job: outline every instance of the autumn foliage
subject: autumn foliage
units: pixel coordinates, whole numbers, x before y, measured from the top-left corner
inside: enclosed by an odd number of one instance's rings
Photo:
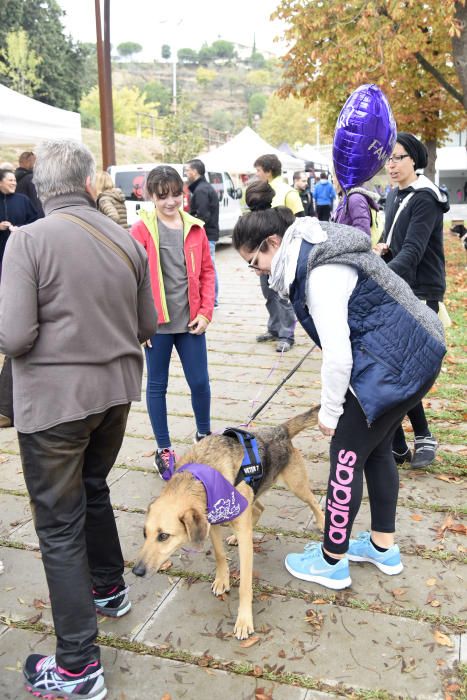
[[[357,86],[369,82],[379,85],[390,100],[399,129],[411,131],[421,136],[423,140],[441,143],[451,130],[460,131],[466,120],[462,92],[453,62],[452,39],[461,37],[462,29],[456,15],[456,6],[466,4],[464,0],[327,0],[281,0],[275,15],[287,23],[286,37],[291,47],[284,57],[284,84],[279,93],[283,96],[293,95],[304,98],[308,105],[319,99],[323,106],[320,117],[331,129],[342,106],[349,95]]]

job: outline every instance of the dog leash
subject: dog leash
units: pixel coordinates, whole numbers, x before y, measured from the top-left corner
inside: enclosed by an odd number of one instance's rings
[[[249,416],[246,424],[242,424],[248,427],[251,423],[267,405],[271,400],[294,373],[296,372],[306,359],[317,346],[318,345],[314,344],[312,346],[305,354],[299,362],[295,365],[278,385],[265,401],[253,412]],[[271,370],[268,376],[270,376]]]

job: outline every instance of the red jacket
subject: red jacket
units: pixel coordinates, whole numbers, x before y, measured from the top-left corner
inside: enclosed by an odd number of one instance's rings
[[[180,211],[183,222],[184,236],[184,251],[188,282],[188,298],[191,322],[198,314],[211,321],[213,312],[215,297],[215,273],[211,258],[208,240],[202,222],[184,211]],[[163,274],[160,264],[159,251],[159,237],[156,212],[143,210],[139,212],[140,220],[133,225],[130,232],[133,237],[143,245],[148,254],[151,284],[154,300],[158,315],[159,324],[170,322],[166,301]]]

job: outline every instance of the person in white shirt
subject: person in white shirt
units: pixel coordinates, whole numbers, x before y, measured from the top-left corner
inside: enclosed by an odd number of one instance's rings
[[[289,554],[285,562],[287,569],[296,577],[335,589],[345,588],[351,584],[348,561],[369,561],[388,575],[399,574],[403,568],[398,547],[394,542],[396,508],[398,493],[398,472],[392,453],[392,439],[397,426],[408,409],[415,405],[434,383],[446,350],[442,325],[435,313],[417,299],[408,286],[372,252],[369,237],[356,228],[306,217],[296,219],[286,207],[253,211],[240,218],[233,233],[233,244],[255,274],[269,274],[269,284],[278,294],[291,300],[298,320],[322,351],[322,386],[318,425],[322,433],[330,437],[330,472],[327,495],[324,542],[307,544],[304,552]],[[371,529],[355,540],[350,539],[352,525],[361,503],[364,474],[367,482],[371,514]]]

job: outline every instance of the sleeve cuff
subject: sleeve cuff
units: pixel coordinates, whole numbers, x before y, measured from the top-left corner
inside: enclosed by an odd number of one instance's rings
[[[335,429],[337,426],[339,420],[339,416],[332,415],[326,411],[323,407],[321,407],[318,414],[318,419],[320,423],[329,428]],[[342,409],[341,412],[342,414]]]

